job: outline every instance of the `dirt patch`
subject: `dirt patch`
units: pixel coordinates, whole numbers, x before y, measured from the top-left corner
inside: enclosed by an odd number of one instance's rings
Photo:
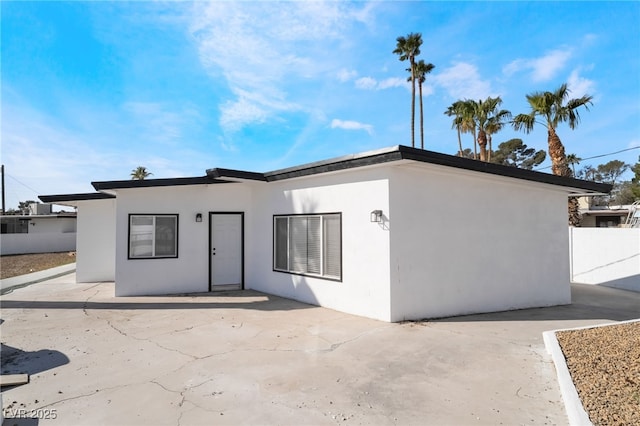
[[[571,376],[583,405],[593,424],[597,426],[604,425],[640,425],[640,322],[630,323],[577,330],[558,332],[557,338],[564,354]]]
[[[51,253],[31,254],[0,256],[0,279],[3,279],[40,271],[67,264],[72,263],[76,261],[75,252],[64,252],[60,253]]]

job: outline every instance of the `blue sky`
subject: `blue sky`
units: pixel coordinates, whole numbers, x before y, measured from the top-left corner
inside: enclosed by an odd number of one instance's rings
[[[436,65],[424,84],[425,149],[452,154],[457,151],[457,137],[444,110],[456,100],[501,95],[504,108],[516,113],[528,112],[525,94],[555,89],[566,81],[575,97],[592,94],[595,102],[574,131],[562,124],[558,132],[568,152],[585,158],[640,146],[640,2],[629,2],[81,2],[23,2],[1,1],[2,161],[6,169],[7,208],[42,194],[93,192],[90,181],[129,179],[131,170],[142,164],[158,178],[203,175],[206,168],[219,167],[256,171],[267,171],[336,156],[401,144],[410,145],[410,92],[405,63],[392,53],[398,36],[420,31],[424,39],[421,58]],[[507,129],[493,136],[494,145],[517,136],[536,149],[546,149],[546,131],[542,128],[528,134]],[[636,163],[640,149],[632,149],[619,154],[583,162],[595,165],[614,159]],[[464,135],[463,146],[472,147],[471,135]]]

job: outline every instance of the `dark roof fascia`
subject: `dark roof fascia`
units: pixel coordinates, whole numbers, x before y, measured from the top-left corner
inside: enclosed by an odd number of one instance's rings
[[[95,189],[101,191],[117,189],[225,183],[235,183],[231,180],[224,180],[224,178],[233,179],[262,181],[270,182],[350,169],[404,160],[409,160],[490,174],[592,192],[601,193],[607,193],[611,191],[613,185],[565,177],[502,165],[491,163],[400,145],[394,147],[329,159],[264,173],[260,173],[229,169],[217,168],[207,169],[207,176],[163,179],[127,180],[113,181],[91,182]]]
[[[417,161],[446,166],[469,170],[525,180],[590,191],[602,193],[606,193],[610,192],[612,188],[611,184],[600,183],[538,172],[514,167],[491,163],[455,156],[403,146],[398,146],[399,150],[402,154],[402,158]]]
[[[374,165],[401,160],[402,158],[400,151],[396,150],[391,151],[387,150],[383,150],[377,152],[351,155],[310,163],[304,165],[268,172],[264,174],[268,182],[301,177],[317,174],[337,171],[366,166]]]
[[[295,178],[317,174],[402,160],[410,160],[444,166],[537,182],[601,193],[607,193],[611,191],[613,185],[558,176],[519,168],[496,164],[405,146],[398,146],[371,152],[345,156],[265,173],[266,178],[268,182]]]
[[[264,173],[251,172],[231,169],[219,168],[213,168],[211,169],[207,169],[206,172],[207,176],[215,179],[226,178],[232,179],[253,180],[266,182],[267,180]]]
[[[190,185],[218,184],[223,183],[234,183],[228,181],[220,180],[207,176],[202,176],[200,177],[168,178],[162,179],[125,180],[92,182],[93,187],[98,191],[120,189],[154,187],[179,186]]]
[[[93,200],[110,199],[117,198],[113,195],[104,193],[81,193],[79,194],[70,194],[48,195],[42,195],[38,197],[42,202],[47,203],[65,202]]]

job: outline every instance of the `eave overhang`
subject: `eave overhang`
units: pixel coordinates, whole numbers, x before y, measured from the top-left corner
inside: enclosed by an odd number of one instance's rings
[[[264,174],[268,182],[301,177],[393,162],[403,160],[408,160],[501,176],[564,187],[570,193],[588,194],[593,193],[607,193],[611,191],[612,185],[553,175],[519,168],[496,164],[409,147],[400,145],[394,147],[336,158],[269,172]]]
[[[194,185],[203,185],[214,184],[231,183],[233,182],[218,179],[208,176],[202,176],[198,177],[186,177],[176,178],[154,179],[132,180],[103,181],[95,182],[91,182],[92,186],[98,191],[107,191],[119,189],[141,188]]]

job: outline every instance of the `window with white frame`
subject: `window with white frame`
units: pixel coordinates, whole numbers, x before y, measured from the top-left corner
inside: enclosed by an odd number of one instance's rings
[[[129,244],[128,259],[173,258],[178,257],[178,214],[129,214]]]
[[[332,213],[330,214],[298,215],[282,215],[274,216],[274,270],[299,274],[318,276],[330,279],[341,280],[341,268],[342,264],[341,249],[341,213]]]

